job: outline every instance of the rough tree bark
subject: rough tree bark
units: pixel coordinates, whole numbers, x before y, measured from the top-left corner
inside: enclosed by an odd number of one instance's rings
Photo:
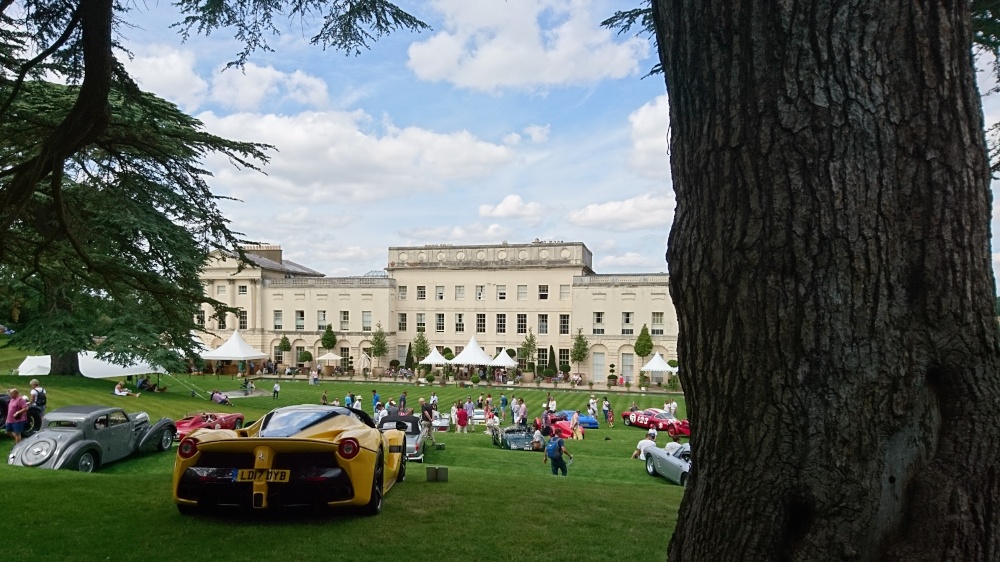
[[[77,352],[66,352],[68,353],[52,354],[51,357],[50,374],[57,375],[80,375],[79,356]]]
[[[679,351],[693,432],[694,469],[669,549],[670,560],[1000,560],[1000,415],[1000,353],[989,245],[990,192],[982,113],[971,56],[969,2],[885,0],[655,0],[653,18],[670,101],[672,174],[678,205],[669,241],[670,286],[680,325]]]

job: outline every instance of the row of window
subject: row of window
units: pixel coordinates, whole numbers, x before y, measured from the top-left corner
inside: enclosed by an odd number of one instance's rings
[[[621,335],[634,335],[635,319],[635,312],[622,312]],[[605,335],[605,312],[593,312],[592,335]],[[664,312],[651,312],[651,335],[663,335]],[[537,314],[535,327],[538,335],[545,335],[549,333],[549,314]],[[515,316],[515,330],[517,334],[526,334],[528,330],[528,314],[518,312]],[[506,313],[495,313],[495,334],[506,334],[508,329]],[[570,314],[559,314],[558,334],[563,335],[570,335]],[[475,333],[487,333],[487,313],[477,313],[475,320]],[[434,313],[434,331],[440,333],[446,332],[446,321],[444,313]],[[465,313],[454,313],[454,333],[465,333]],[[305,331],[305,310],[295,310],[295,331]],[[362,311],[362,332],[372,332],[372,311]],[[408,332],[408,313],[397,313],[397,332]],[[273,330],[278,331],[283,330],[283,310],[273,310]],[[340,311],[340,331],[350,331],[350,311]],[[246,310],[239,310],[237,314],[239,330],[248,330],[248,316]],[[416,331],[427,331],[426,313],[416,313]],[[317,314],[317,330],[324,331],[327,325],[327,315],[325,310],[319,310]],[[200,327],[205,325],[205,311],[198,311],[195,321]],[[218,329],[227,329],[225,314],[218,322]]]
[[[622,312],[622,335],[634,335],[635,312]],[[664,312],[651,312],[651,335],[663,335],[663,330]],[[535,327],[538,335],[545,335],[549,333],[549,314],[537,314]],[[526,334],[528,330],[528,313],[512,314],[515,318],[515,333]],[[506,334],[508,329],[506,313],[495,313],[495,334]],[[598,335],[605,334],[604,312],[595,312],[593,316],[594,323],[592,333]],[[487,313],[475,313],[475,333],[487,333]],[[563,335],[570,335],[570,314],[559,314],[558,334]],[[465,333],[465,313],[453,313],[454,333]],[[446,319],[444,313],[434,313],[434,332],[442,333],[446,331]],[[409,329],[408,313],[397,313],[397,331],[405,332]],[[427,331],[427,313],[415,313],[416,331]]]
[[[350,331],[350,311],[339,311],[339,330],[344,331]],[[368,332],[372,331],[372,311],[362,311],[362,332]],[[278,331],[283,330],[283,310],[273,310],[273,330]],[[299,310],[295,310],[295,330],[300,331],[305,330],[305,311]],[[325,330],[328,324],[327,319],[327,311],[320,309],[317,313],[317,330],[321,331]]]
[[[487,297],[486,285],[474,285],[474,298],[478,301],[484,301]],[[500,301],[507,300],[507,285],[496,285],[494,294],[495,300]],[[550,295],[549,285],[537,285],[537,300],[548,300]],[[528,285],[517,285],[516,299],[520,301],[528,301]],[[428,300],[428,286],[422,285],[416,285],[416,300]],[[465,285],[455,285],[454,290],[454,300],[459,301],[465,300],[466,289]],[[570,300],[570,284],[559,285],[559,300]],[[445,286],[438,285],[434,287],[434,300],[441,301],[445,300],[446,292]],[[408,286],[398,286],[397,295],[399,300],[408,300]]]
[[[557,350],[558,361],[556,365],[570,364],[570,349],[566,348],[561,348]],[[537,365],[548,365],[548,348],[539,348],[536,352],[536,361]],[[405,361],[408,345],[399,345],[397,348],[397,358],[401,363]],[[501,346],[496,346],[492,355],[497,356],[507,348]],[[456,356],[464,350],[464,346],[456,346],[453,351]],[[525,369],[525,363],[524,359],[518,358],[519,366]],[[439,352],[443,351],[443,346],[436,346]]]
[[[222,296],[226,295],[227,290],[225,285],[216,285],[216,296]],[[248,285],[237,285],[237,295],[248,295]]]
[[[248,330],[248,314],[246,310],[239,310],[237,313],[237,326],[239,330]],[[201,327],[205,327],[206,316],[204,311],[197,311],[195,318],[195,323]],[[218,319],[217,328],[221,330],[227,329],[227,315],[224,315]]]

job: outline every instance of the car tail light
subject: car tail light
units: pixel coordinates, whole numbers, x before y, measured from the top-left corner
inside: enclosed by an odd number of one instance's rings
[[[186,438],[178,445],[178,456],[183,459],[188,459],[194,456],[198,451],[197,440],[188,438]]]
[[[346,460],[353,459],[360,451],[360,446],[357,440],[352,438],[348,438],[341,441],[339,445],[339,455]]]

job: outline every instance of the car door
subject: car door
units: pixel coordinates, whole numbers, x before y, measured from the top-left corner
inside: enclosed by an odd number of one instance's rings
[[[128,442],[128,424],[122,424],[119,416],[114,416],[114,422],[111,414],[103,414],[94,419],[94,439],[101,447],[101,463],[107,463],[112,462],[121,458],[121,442]]]
[[[112,462],[125,457],[132,453],[136,441],[132,431],[132,425],[126,413],[122,410],[116,410],[108,413],[108,428],[105,433],[108,435],[107,446],[102,462]]]

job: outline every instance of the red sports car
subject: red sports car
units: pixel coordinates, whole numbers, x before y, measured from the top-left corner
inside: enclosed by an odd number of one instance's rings
[[[570,439],[573,435],[570,422],[566,420],[555,420],[550,423],[554,434],[563,439]],[[535,418],[535,427],[540,430],[542,426],[542,420],[539,418]],[[585,428],[581,427],[581,435],[585,435]]]
[[[658,431],[666,431],[669,436],[690,436],[689,420],[679,420],[667,411],[656,408],[650,408],[640,411],[626,411],[621,414],[625,425],[629,426],[632,425],[644,428],[654,428]]]
[[[244,421],[244,415],[241,413],[235,413],[231,412],[221,413],[198,412],[189,414],[182,419],[176,422],[177,431],[175,435],[175,440],[181,440],[188,434],[197,429],[239,429],[243,427]]]

